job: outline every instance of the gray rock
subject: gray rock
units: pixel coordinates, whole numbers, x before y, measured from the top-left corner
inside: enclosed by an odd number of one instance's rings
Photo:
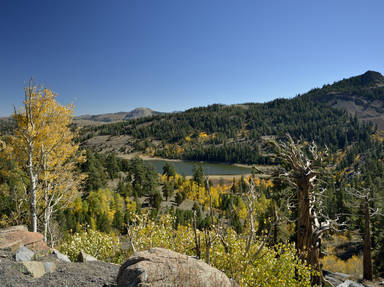
[[[55,271],[56,267],[55,263],[51,262],[44,262],[44,268],[46,273],[53,273]]]
[[[146,251],[137,252],[130,257],[120,268],[117,279],[117,283],[119,287],[125,287],[148,286],[156,287],[165,286],[181,286],[190,287],[194,286],[217,287],[229,287],[240,286],[231,280],[222,272],[200,260],[175,252],[166,249],[158,248],[153,248]]]
[[[18,263],[18,267],[21,272],[27,275],[29,275],[33,277],[34,278],[39,278],[43,276],[46,273],[44,264],[43,262],[33,261],[23,261],[25,262]]]
[[[15,258],[17,262],[30,261],[35,254],[34,252],[27,248],[23,246],[20,246],[18,250],[16,251]]]
[[[361,284],[350,280],[347,280],[341,284],[337,285],[337,287],[365,287],[365,286]]]
[[[18,263],[17,268],[23,273],[31,276],[34,278],[39,278],[43,276],[47,273],[52,273],[56,270],[56,266],[54,263],[50,262],[30,261],[26,261]]]
[[[352,280],[351,275],[337,272],[332,272],[324,270],[323,271],[324,279],[333,286],[340,287],[366,287],[365,285]]]
[[[58,260],[66,262],[71,262],[68,256],[64,254],[63,254],[57,250],[55,249],[54,248],[52,254],[54,254]]]
[[[98,261],[97,258],[94,257],[90,255],[85,253],[86,252],[81,251],[78,256],[78,261],[81,262],[85,263],[86,262]]]

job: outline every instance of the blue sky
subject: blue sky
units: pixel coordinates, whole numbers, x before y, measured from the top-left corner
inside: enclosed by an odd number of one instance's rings
[[[383,35],[384,19],[384,0],[365,1],[349,0],[284,0],[278,1],[236,0],[160,0],[60,1],[0,0],[0,116],[10,115],[14,107],[22,105],[24,84],[32,75],[38,84],[43,84],[59,94],[57,100],[63,104],[74,103],[76,115],[124,111],[143,106],[160,111],[173,111],[216,103],[264,102],[279,97],[291,97],[315,87],[371,70],[384,72],[384,39]]]

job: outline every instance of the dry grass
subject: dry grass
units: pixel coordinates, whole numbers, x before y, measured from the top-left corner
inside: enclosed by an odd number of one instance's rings
[[[363,270],[362,257],[360,256],[353,256],[349,259],[345,261],[341,259],[340,259],[334,255],[328,255],[321,259],[321,263],[323,264],[323,269],[333,272],[338,272],[342,273],[349,274],[357,278],[358,278],[363,274]]]
[[[358,243],[359,238],[350,238],[344,234],[334,234],[332,238],[325,242],[325,252],[329,255],[324,256],[321,260],[322,266],[323,264],[323,269],[333,272],[338,272],[348,274],[356,278],[360,278],[363,273],[362,255],[356,247],[356,243]],[[347,257],[348,259],[344,260],[339,257]]]

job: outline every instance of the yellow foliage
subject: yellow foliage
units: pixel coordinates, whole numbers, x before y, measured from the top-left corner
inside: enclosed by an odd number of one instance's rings
[[[97,214],[106,214],[109,221],[110,222],[112,222],[116,210],[112,208],[115,204],[115,199],[111,190],[107,188],[103,188],[105,189],[98,189],[100,190],[90,192],[88,199],[89,205],[89,209],[92,215],[94,216]]]
[[[239,217],[240,218],[244,220],[246,220],[248,216],[248,212],[245,204],[243,200],[240,197],[239,202],[237,207],[235,207],[235,211]]]
[[[61,207],[68,206],[76,197],[79,186],[85,177],[76,173],[77,164],[83,162],[84,158],[79,150],[79,145],[74,142],[75,133],[69,127],[73,119],[73,105],[63,106],[56,102],[57,95],[49,89],[37,88],[31,84],[25,88],[25,96],[24,107],[14,114],[17,125],[13,136],[9,137],[9,143],[5,149],[8,159],[14,160],[19,168],[25,171],[30,180],[31,212],[33,229],[37,228],[36,209],[40,208],[44,210],[44,222],[48,223],[54,208],[59,207],[58,202]]]
[[[86,252],[86,253],[95,257],[100,260],[107,261],[113,261],[118,254],[120,250],[120,242],[118,238],[112,234],[107,234],[91,229],[86,232],[80,231],[72,235],[60,246],[60,250],[64,253],[67,254],[72,261],[76,261],[78,254],[82,251]]]
[[[150,156],[154,156],[155,152],[155,149],[152,147],[147,147],[145,150],[145,154],[149,155]]]
[[[176,149],[176,153],[179,154],[180,154],[184,152],[184,148],[180,147],[182,146],[177,146]]]
[[[181,185],[176,192],[180,192],[185,193],[188,199],[193,200],[198,202],[204,206],[209,206],[210,196],[207,190],[204,186],[200,186],[192,180],[184,180]],[[230,189],[230,185],[219,185],[210,187],[211,196],[212,202],[212,206],[217,209],[220,205],[221,194],[227,193]],[[180,179],[179,175],[176,175],[176,180]]]
[[[210,264],[224,272],[243,286],[286,287],[309,287],[311,271],[309,267],[305,266],[296,256],[296,251],[293,245],[287,244],[280,244],[270,248],[266,246],[255,256],[259,249],[260,245],[260,241],[256,240],[251,244],[249,252],[245,254],[246,239],[243,235],[239,235],[233,230],[229,228],[224,233],[220,235],[222,240],[213,240],[210,250]],[[177,229],[174,229],[174,218],[169,215],[162,215],[157,222],[152,221],[145,212],[144,214],[136,215],[133,220],[135,222],[130,229],[130,237],[137,251],[138,250],[146,250],[153,247],[160,247],[165,248],[189,255],[195,255],[195,243],[194,230],[189,226],[178,225]],[[201,254],[203,261],[207,258],[205,237],[216,238],[218,234],[212,228],[208,233],[198,230],[196,231],[201,240]],[[227,250],[225,247],[222,242],[226,242]]]
[[[127,196],[125,200],[126,204],[126,211],[132,214],[136,212],[136,202],[132,200],[128,197]]]
[[[208,136],[206,132],[201,132],[200,131],[199,138],[204,139],[208,138]]]
[[[83,208],[82,201],[81,197],[79,197],[81,196],[77,197],[73,204],[73,211],[76,212],[81,212]]]
[[[360,276],[363,272],[363,268],[362,259],[361,257],[353,256],[349,259],[345,261],[333,255],[328,255],[321,259],[321,262],[324,269],[334,272],[339,272],[353,275]]]
[[[326,253],[329,254],[321,259],[321,263],[323,264],[323,268],[330,271],[337,272],[345,273],[353,275],[360,276],[363,272],[362,268],[363,268],[362,260],[361,256],[353,256],[345,261],[331,254],[335,252],[335,246],[339,246],[351,241],[351,239],[345,234],[335,234],[332,236],[332,240],[328,240],[325,244],[326,248],[325,249]]]
[[[118,193],[114,193],[114,199],[113,206],[112,208],[117,211],[122,212],[124,212],[124,200],[122,196]]]

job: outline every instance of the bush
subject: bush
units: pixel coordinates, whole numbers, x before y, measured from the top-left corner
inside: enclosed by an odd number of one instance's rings
[[[310,287],[311,269],[298,259],[294,245],[288,243],[271,246],[265,246],[259,251],[261,244],[260,240],[254,240],[250,247],[249,252],[245,254],[246,238],[243,234],[237,234],[233,229],[229,228],[220,231],[220,235],[214,228],[202,231],[196,230],[198,236],[201,240],[201,260],[207,260],[207,238],[211,238],[212,242],[210,250],[210,264],[223,272],[242,286],[283,287]],[[174,229],[176,218],[169,215],[159,216],[155,222],[146,212],[139,215],[133,213],[127,241],[131,241],[137,251],[158,247],[169,249],[184,254],[196,256],[194,229],[189,225],[179,225]],[[94,230],[86,232],[77,233],[69,237],[61,247],[61,251],[74,260],[81,250],[101,260],[111,261],[122,264],[133,251],[129,249],[121,252],[117,238]]]
[[[82,251],[97,258],[97,259],[108,262],[115,261],[120,254],[120,244],[119,239],[115,236],[106,234],[98,231],[92,230],[84,231],[68,236],[68,237],[61,246],[60,249],[64,254],[68,255],[71,261],[76,261],[79,253]]]
[[[210,251],[210,264],[220,270],[243,286],[258,286],[291,287],[295,286],[306,287],[310,287],[310,278],[313,271],[307,266],[297,257],[296,250],[293,244],[286,243],[268,247],[265,245],[259,253],[258,250],[261,244],[260,240],[255,240],[251,245],[249,253],[244,254],[246,243],[246,238],[242,235],[237,233],[232,229],[228,227],[223,234],[219,235],[214,229],[202,231],[197,230],[197,234],[201,239],[201,256],[203,260],[207,260],[206,245],[206,238],[211,237],[213,241]],[[178,225],[176,229],[174,228],[176,218],[169,215],[164,215],[159,218],[157,222],[149,219],[147,214],[142,214],[134,219],[135,224],[130,229],[131,239],[135,246],[136,250],[146,250],[153,247],[157,247],[166,248],[184,254],[196,256],[194,231],[191,226]],[[227,247],[222,244],[222,240],[226,243]]]

